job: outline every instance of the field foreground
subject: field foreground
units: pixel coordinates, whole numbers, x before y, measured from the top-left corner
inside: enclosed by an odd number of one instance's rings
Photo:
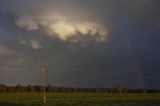
[[[47,93],[47,103],[48,104],[44,105],[42,103],[43,96],[42,93],[0,93],[0,106],[156,106],[160,106],[160,95],[159,93],[151,94],[144,93],[138,94],[123,94],[101,93]]]

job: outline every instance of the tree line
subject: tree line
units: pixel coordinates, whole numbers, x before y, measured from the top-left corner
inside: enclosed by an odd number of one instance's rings
[[[56,92],[54,93],[59,92],[79,92],[94,93],[160,93],[160,89],[131,89],[123,87],[119,85],[115,86],[117,87],[111,88],[80,88],[64,87],[58,87],[50,85],[49,85],[45,86],[46,93],[47,92]],[[26,86],[21,85],[19,84],[15,86],[9,86],[4,84],[0,84],[0,90],[1,94],[3,92],[43,92],[43,87],[40,85],[30,85],[30,84]]]

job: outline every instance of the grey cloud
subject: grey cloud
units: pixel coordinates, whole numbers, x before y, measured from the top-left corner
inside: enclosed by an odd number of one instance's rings
[[[1,64],[10,64],[11,68],[1,67],[0,75],[3,82],[16,84],[18,82],[17,78],[22,80],[20,83],[38,83],[40,70],[40,64],[46,64],[47,68],[47,82],[53,84],[69,86],[73,86],[108,87],[112,87],[117,84],[125,85],[131,87],[143,87],[140,83],[140,78],[137,78],[137,72],[135,71],[137,67],[140,71],[138,77],[141,76],[146,87],[159,87],[158,80],[147,80],[143,79],[143,76],[154,76],[159,74],[158,69],[159,71],[159,38],[159,0],[84,0],[71,0],[67,1],[53,0],[52,1],[46,0],[37,0],[33,1],[29,0],[13,0],[15,1],[0,0],[0,45],[2,45],[1,50],[6,51],[10,50],[14,52],[14,54],[10,54],[6,56],[2,56],[0,60]],[[130,76],[132,73],[133,78],[121,76],[115,76],[122,74]],[[103,42],[97,44],[98,40],[102,38]],[[67,31],[56,30],[61,29],[67,29]],[[60,40],[57,35],[60,35]],[[154,82],[154,85],[149,83]],[[75,36],[75,34],[79,35],[81,36]],[[58,11],[58,16],[56,15]]]

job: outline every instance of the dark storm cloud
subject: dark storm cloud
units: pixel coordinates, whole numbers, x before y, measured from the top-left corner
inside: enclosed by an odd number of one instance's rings
[[[158,71],[160,69],[159,65],[160,59],[159,55],[160,51],[159,45],[160,37],[160,30],[159,0],[80,0],[55,0],[51,1],[47,0],[36,0],[32,1],[16,0],[12,1],[4,0],[0,0],[0,54],[1,72],[0,70],[1,83],[9,83],[13,84],[20,83],[39,83],[39,76],[40,64],[44,63],[47,67],[47,79],[48,83],[57,85],[91,87],[110,87],[119,84],[130,87],[148,87],[159,88],[160,86],[158,83],[151,83],[160,81],[156,78],[160,75]],[[67,30],[65,31],[61,31],[62,28]],[[51,18],[55,16],[57,20]],[[55,22],[52,24],[51,20]]]

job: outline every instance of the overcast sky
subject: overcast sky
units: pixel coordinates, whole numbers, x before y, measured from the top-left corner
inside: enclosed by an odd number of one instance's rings
[[[0,0],[0,83],[11,84],[40,84],[41,68],[41,64],[46,64],[46,79],[47,83],[57,86],[80,87],[113,87],[118,84],[126,87],[137,88],[160,88],[160,13],[160,0],[33,0]]]

